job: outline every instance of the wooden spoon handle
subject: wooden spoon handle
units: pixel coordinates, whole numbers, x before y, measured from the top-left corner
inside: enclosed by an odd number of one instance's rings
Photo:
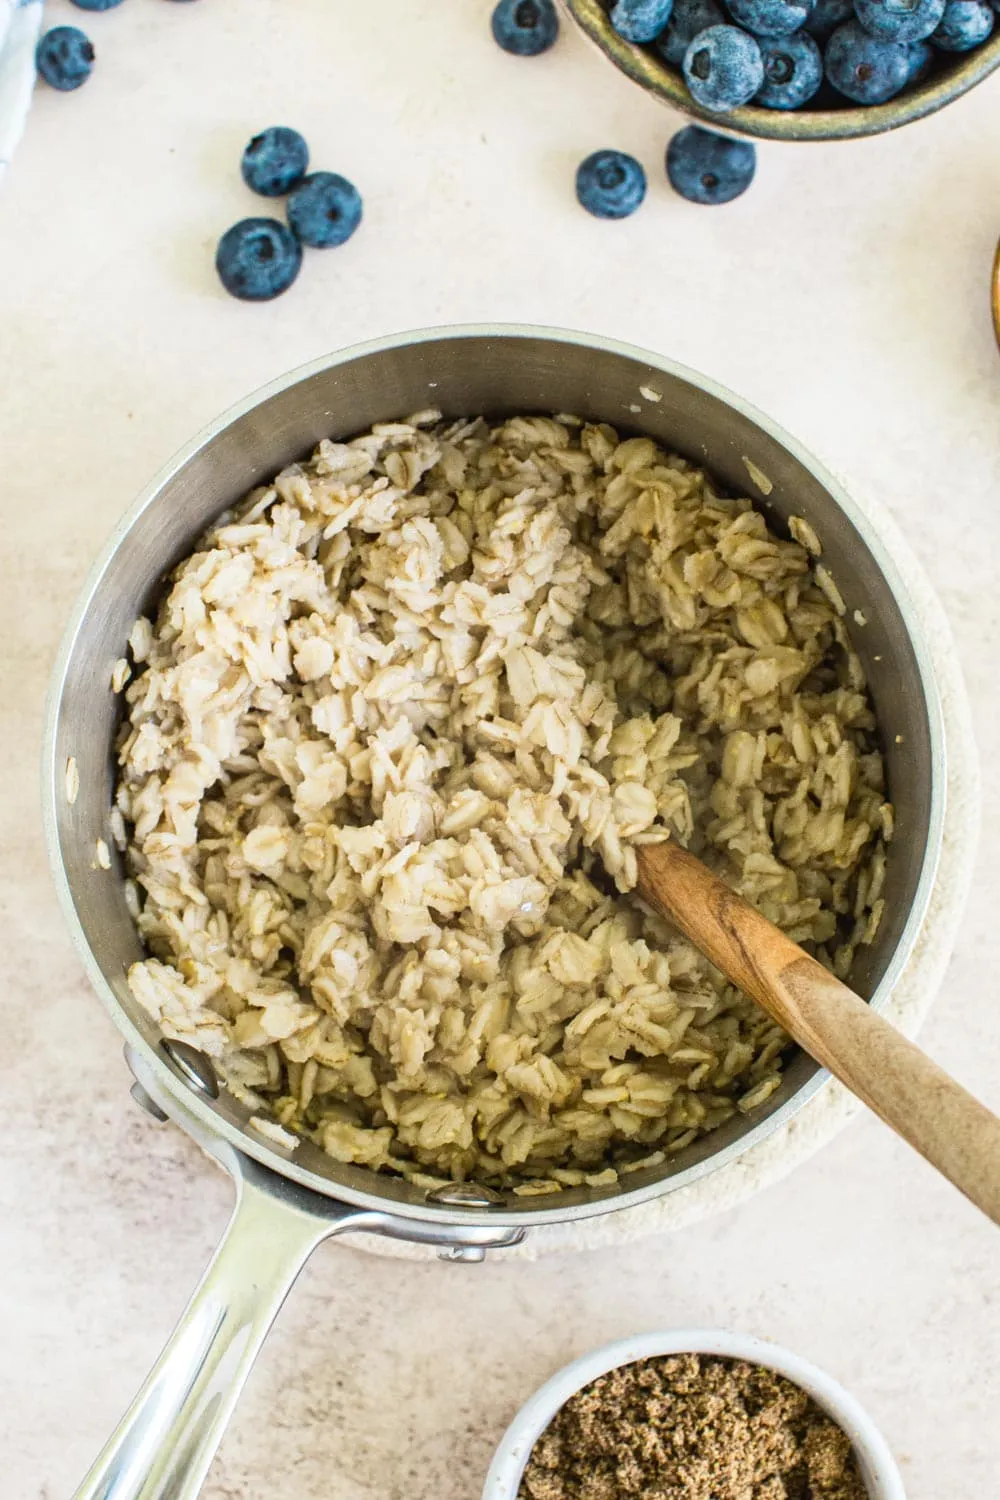
[[[919,1049],[888,1024],[859,997],[707,869],[702,862],[672,842],[639,849],[639,891],[650,904],[660,909],[718,968],[775,1019],[789,1035],[877,1113],[988,1216],[1000,1225],[1000,1120]]]

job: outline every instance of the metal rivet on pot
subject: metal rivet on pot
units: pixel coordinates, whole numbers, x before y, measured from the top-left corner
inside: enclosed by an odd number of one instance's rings
[[[219,1085],[213,1063],[205,1053],[186,1042],[165,1038],[160,1040],[160,1048],[179,1076],[193,1088],[204,1095],[214,1099],[219,1096]]]
[[[146,1091],[142,1084],[137,1081],[130,1088],[130,1094],[135,1103],[160,1124],[166,1122],[169,1117],[156,1102]]]
[[[501,1194],[484,1185],[472,1183],[448,1183],[427,1192],[426,1201],[446,1206],[473,1208],[487,1208],[494,1205],[502,1205],[505,1201]]]
[[[478,1246],[466,1246],[458,1245],[440,1248],[438,1252],[438,1258],[443,1261],[454,1263],[476,1264],[485,1261],[486,1255],[486,1249]]]

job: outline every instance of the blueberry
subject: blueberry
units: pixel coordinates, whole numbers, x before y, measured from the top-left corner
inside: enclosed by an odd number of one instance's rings
[[[95,50],[88,37],[80,29],[69,26],[60,26],[50,30],[42,36],[37,46],[35,59],[38,73],[51,86],[61,91],[71,91],[81,86],[90,76],[95,58]]]
[[[674,0],[616,0],[610,14],[611,25],[623,39],[635,43],[645,43],[654,40],[669,22]]]
[[[314,248],[333,247],[344,243],[356,230],[362,218],[362,199],[354,185],[337,173],[317,172],[306,177],[292,192],[287,202],[287,215],[290,226],[301,243]]]
[[[105,11],[114,7],[121,3],[121,0],[72,0],[72,3],[78,8],[91,12],[98,12]]]
[[[241,160],[241,174],[247,185],[255,192],[264,196],[273,197],[285,194],[304,178],[308,166],[309,154],[307,143],[300,133],[288,127],[277,126],[266,129],[252,138],[244,150]]]
[[[923,83],[932,72],[936,58],[935,50],[927,40],[909,44],[910,70],[907,82],[909,86],[918,86]]]
[[[896,42],[881,41],[873,37],[856,21],[850,21],[838,28],[828,42],[825,54],[825,69],[828,80],[843,95],[861,104],[880,104],[893,97],[909,82],[912,62],[908,45]]]
[[[493,11],[491,25],[494,39],[503,50],[518,56],[536,56],[548,50],[558,38],[559,20],[552,0],[500,0]]]
[[[693,99],[704,108],[716,112],[724,112],[746,103],[757,93],[763,82],[763,65],[757,40],[733,25],[716,25],[702,32],[691,42],[684,57],[683,68],[684,76]]]
[[[760,44],[764,70],[764,83],[753,101],[766,108],[787,110],[799,108],[816,94],[823,81],[823,59],[818,45],[809,34],[803,32],[784,38],[761,39]]]
[[[727,0],[728,9],[736,22],[756,35],[777,37],[789,35],[801,28],[807,19],[815,0]]]
[[[804,29],[820,42],[825,42],[837,27],[854,16],[854,0],[815,0],[815,4],[804,24]]]
[[[930,37],[931,42],[940,49],[949,52],[962,52],[974,49],[983,43],[992,32],[995,18],[992,8],[983,0],[947,0],[941,21]]]
[[[625,153],[613,150],[600,150],[587,157],[579,166],[576,176],[576,191],[579,202],[589,212],[599,218],[620,219],[631,215],[643,201],[646,191],[646,175],[639,162]]]
[[[216,269],[225,288],[230,294],[243,300],[254,301],[270,300],[286,290],[298,275],[302,259],[302,248],[292,231],[279,221],[263,217],[252,217],[239,222],[222,235],[216,254]]]
[[[855,0],[856,15],[861,24],[872,36],[885,41],[910,42],[920,40],[930,35],[940,22],[945,8],[945,0]]]
[[[656,50],[665,61],[680,69],[688,46],[699,33],[715,25],[725,24],[727,17],[717,0],[674,0],[669,22],[654,44]]]
[[[675,191],[695,204],[714,205],[730,202],[744,192],[754,177],[757,151],[752,143],[721,136],[693,124],[681,130],[669,142],[666,157],[667,176]]]

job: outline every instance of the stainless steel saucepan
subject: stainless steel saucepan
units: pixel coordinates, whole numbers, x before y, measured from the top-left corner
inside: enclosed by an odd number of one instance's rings
[[[665,1164],[633,1175],[620,1185],[520,1200],[471,1185],[431,1192],[333,1160],[305,1140],[288,1149],[251,1126],[248,1111],[221,1087],[206,1056],[162,1039],[127,988],[126,968],[141,955],[119,866],[103,870],[94,850],[107,835],[114,773],[112,748],[119,708],[109,681],[135,618],[154,603],[170,571],[219,512],[326,436],[343,437],[431,405],[450,415],[566,411],[648,434],[711,469],[725,487],[755,497],[777,527],[792,513],[806,517],[824,541],[824,559],[842,590],[879,719],[899,832],[889,851],[885,916],[876,942],[859,961],[851,981],[877,1008],[884,1004],[904,966],[926,913],[941,837],[945,780],[938,696],[919,620],[891,558],[868,523],[832,478],[775,425],[709,380],[639,349],[573,333],[518,327],[465,327],[414,333],[353,348],[295,372],[226,414],[174,460],[124,518],[87,583],[62,647],[51,694],[45,747],[44,812],[51,858],[65,913],[91,980],[124,1036],[135,1100],[157,1118],[175,1121],[217,1159],[235,1181],[236,1207],[222,1243],[152,1374],[78,1491],[79,1500],[189,1500],[197,1493],[259,1346],[300,1268],[320,1240],[358,1229],[436,1245],[447,1259],[470,1260],[519,1240],[532,1226],[599,1215],[635,1205],[714,1172],[778,1128],[822,1086],[827,1076],[804,1055],[790,1061],[781,1089],[749,1118],[738,1117]]]

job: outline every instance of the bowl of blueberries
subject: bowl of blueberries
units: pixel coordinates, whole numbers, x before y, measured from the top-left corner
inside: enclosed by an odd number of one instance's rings
[[[785,140],[830,140],[867,136],[898,127],[936,111],[973,87],[1000,65],[1000,0],[563,0],[571,16],[612,62],[651,94],[729,133]]]

